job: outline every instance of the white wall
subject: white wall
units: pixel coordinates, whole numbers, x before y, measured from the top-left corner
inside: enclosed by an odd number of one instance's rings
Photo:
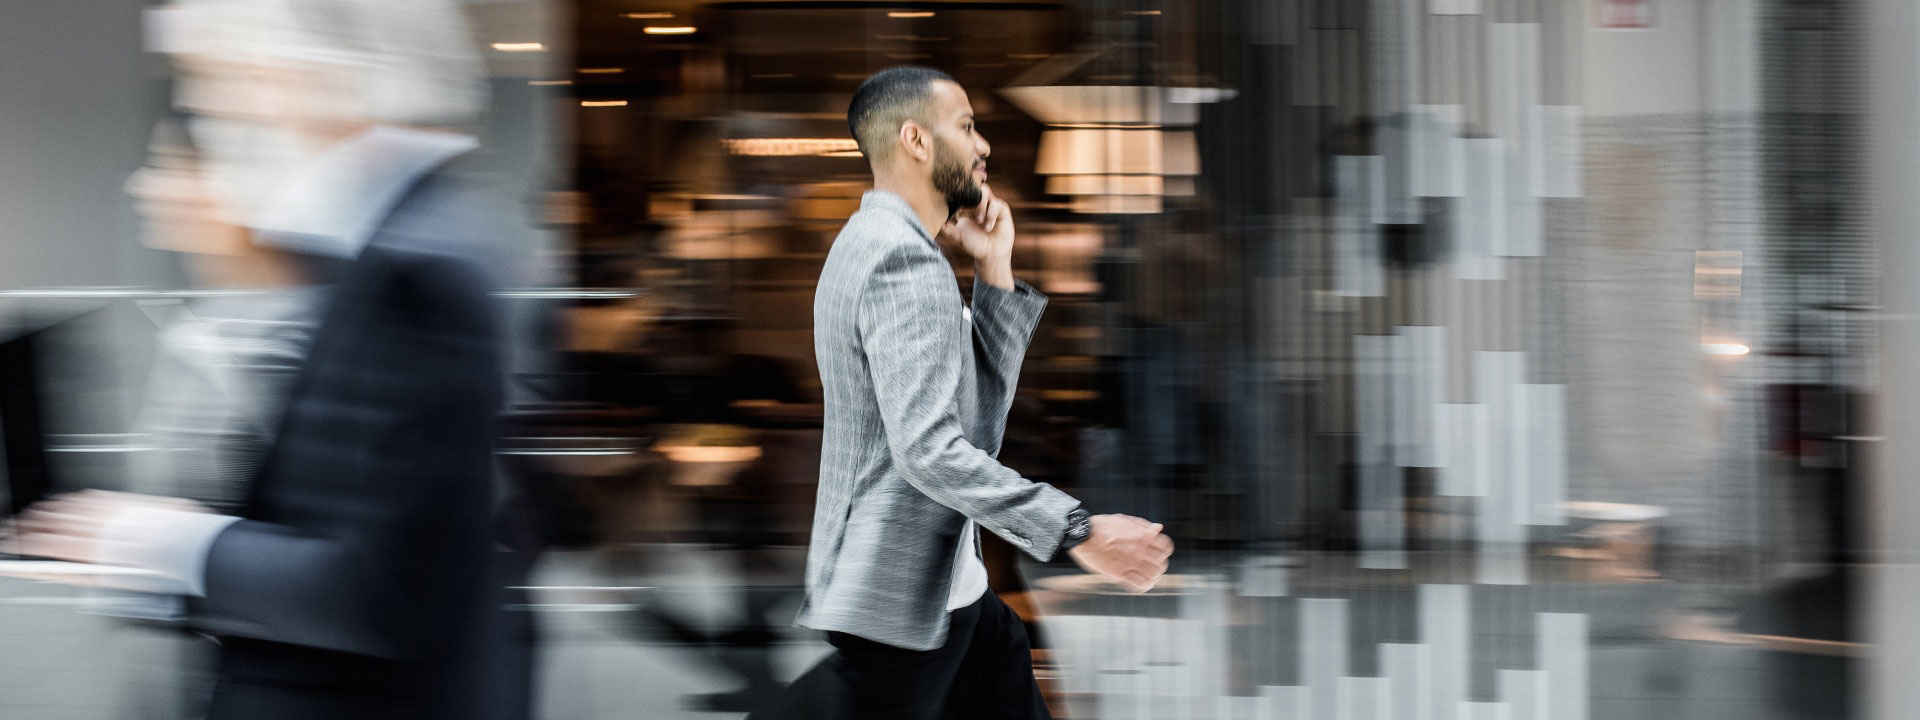
[[[61,285],[148,284],[166,279],[167,258],[138,246],[133,207],[123,191],[125,179],[143,161],[149,130],[164,105],[163,65],[142,51],[140,36],[141,3],[128,0],[8,0],[0,5],[0,289]]]

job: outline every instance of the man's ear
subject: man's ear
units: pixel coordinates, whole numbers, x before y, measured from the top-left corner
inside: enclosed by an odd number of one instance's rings
[[[902,148],[908,155],[916,160],[924,162],[930,160],[932,147],[930,134],[915,121],[907,120],[901,124],[899,139]]]

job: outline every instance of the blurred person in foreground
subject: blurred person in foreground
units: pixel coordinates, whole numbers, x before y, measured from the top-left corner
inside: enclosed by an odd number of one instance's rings
[[[197,164],[168,160],[133,183],[150,209],[184,211],[193,221],[162,238],[193,257],[208,282],[260,287],[308,287],[311,291],[275,295],[296,308],[283,316],[311,324],[310,338],[281,345],[299,358],[293,379],[266,396],[226,391],[204,399],[210,416],[243,418],[264,410],[278,416],[259,424],[257,471],[213,491],[233,500],[226,515],[186,499],[94,492],[48,500],[21,516],[20,548],[33,555],[142,568],[155,574],[115,581],[123,589],[182,596],[186,623],[220,642],[208,718],[526,718],[527,651],[502,609],[501,557],[491,547],[493,421],[500,392],[498,343],[485,241],[498,230],[492,196],[459,169],[476,142],[460,129],[474,120],[484,101],[480,63],[454,0],[189,0],[155,12],[152,36],[177,64],[176,106],[192,114],[190,133],[204,155]]]
[[[1029,642],[1022,621],[989,589],[977,542],[981,526],[1043,562],[1064,551],[1084,568],[1144,593],[1164,574],[1173,546],[1158,524],[1123,515],[1089,516],[1078,501],[1048,484],[1032,482],[996,461],[1022,360],[1045,304],[1044,296],[1012,275],[1015,229],[1008,205],[985,187],[989,145],[975,129],[968,95],[951,77],[932,69],[898,66],[874,74],[856,91],[848,112],[849,127],[873,170],[875,185],[833,244],[816,291],[814,330],[825,403],[821,473],[800,625],[826,631],[836,651],[756,717],[815,716],[841,718],[1044,718],[1050,716],[1033,675]],[[970,305],[964,302],[936,235],[973,257],[976,277]]]

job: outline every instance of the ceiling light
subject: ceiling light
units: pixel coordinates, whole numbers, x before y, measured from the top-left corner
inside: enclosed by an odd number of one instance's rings
[[[1165,177],[1157,175],[1055,175],[1047,178],[1045,188],[1047,193],[1059,195],[1165,195]]]
[[[935,13],[931,11],[896,11],[887,13],[887,16],[891,18],[929,18],[935,16]]]
[[[491,44],[491,48],[497,51],[504,52],[541,52],[545,50],[544,44],[539,42],[499,42]]]
[[[760,447],[669,445],[660,445],[655,447],[671,461],[683,463],[737,463],[748,462],[759,458],[763,452]]]
[[[1163,126],[1155,124],[1113,123],[1055,123],[1047,125],[1049,128],[1062,129],[1089,129],[1112,130],[1161,130]]]
[[[1188,177],[1149,175],[1057,175],[1047,177],[1045,187],[1046,193],[1061,195],[1152,195],[1189,197],[1195,194],[1194,178]]]
[[[573,84],[573,80],[532,80],[527,83],[532,86],[560,86]]]
[[[1036,172],[1043,175],[1199,175],[1198,151],[1193,133],[1184,131],[1101,129],[1049,129],[1041,134],[1036,161]]]
[[[1230,100],[1237,98],[1237,90],[1228,88],[1180,87],[1166,88],[1166,98],[1169,103],[1190,104],[1208,104]]]
[[[820,157],[848,158],[857,158],[864,157],[863,153],[857,149],[852,150],[843,150],[819,153]]]
[[[1163,212],[1164,205],[1160,196],[1133,196],[1100,195],[1096,196],[1076,196],[1070,206],[1072,212],[1082,214],[1157,214]]]
[[[1136,11],[1123,11],[1123,14],[1141,16],[1158,16],[1162,14],[1162,11],[1158,10],[1140,10]]]
[[[595,67],[593,68],[579,68],[577,71],[582,74],[617,74],[625,72],[623,67]]]
[[[669,19],[675,16],[670,12],[627,12],[620,16],[629,19]]]
[[[644,28],[644,33],[652,35],[678,35],[691,34],[697,31],[697,28],[692,26],[648,26]]]
[[[629,105],[627,100],[601,100],[597,101],[591,100],[584,100],[579,104],[583,107],[621,107]]]

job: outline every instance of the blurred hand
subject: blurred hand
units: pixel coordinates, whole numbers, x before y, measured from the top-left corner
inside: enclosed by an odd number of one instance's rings
[[[987,186],[982,185],[982,201],[978,206],[959,210],[940,231],[941,237],[959,245],[976,262],[976,271],[982,280],[1005,289],[1012,289],[1014,285],[1011,267],[1015,228],[1008,203],[997,198]]]
[[[1090,517],[1091,532],[1087,539],[1068,551],[1073,560],[1084,569],[1116,581],[1132,592],[1143,593],[1151,589],[1165,572],[1174,544],[1162,531],[1163,526],[1137,517],[1117,514],[1109,514]]]
[[[78,562],[95,562],[100,555],[100,536],[109,521],[123,511],[138,508],[149,508],[188,512],[209,512],[205,507],[191,501],[175,498],[90,490],[56,497],[33,505],[21,513],[15,524],[14,549],[18,554]]]

